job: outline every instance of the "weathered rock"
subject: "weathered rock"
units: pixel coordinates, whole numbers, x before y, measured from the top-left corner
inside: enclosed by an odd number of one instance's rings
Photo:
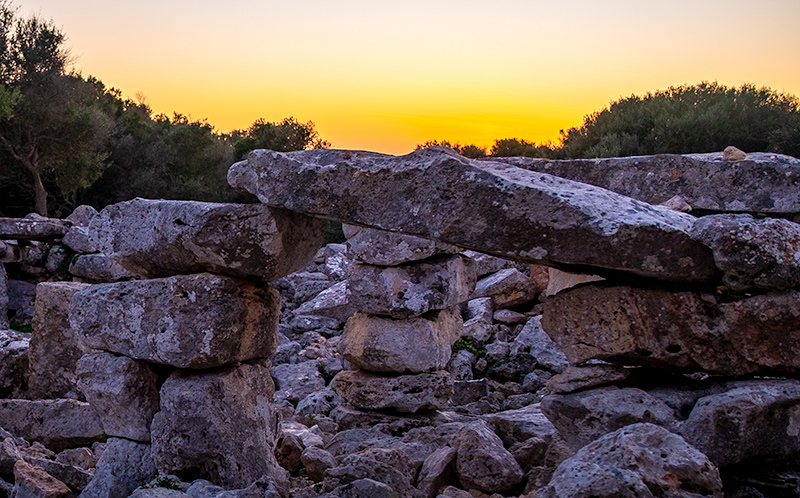
[[[355,313],[357,309],[350,301],[349,294],[347,290],[347,281],[341,281],[323,290],[312,299],[303,303],[294,311],[298,314],[302,314],[319,315],[332,317],[343,323]]]
[[[547,388],[550,393],[555,394],[562,394],[569,393],[583,389],[608,385],[624,381],[630,375],[630,371],[619,366],[608,364],[591,364],[579,366],[571,365],[562,373],[553,377],[547,381]]]
[[[331,490],[335,496],[365,498],[374,496],[379,497],[384,496],[389,497],[393,495],[382,486],[377,486],[380,492],[375,491],[376,486],[372,484],[362,492],[355,494],[349,492],[345,494],[343,489],[335,490],[340,486],[351,484],[357,487],[356,481],[373,480],[383,484],[395,492],[399,498],[417,498],[417,491],[411,483],[411,479],[395,467],[387,463],[375,459],[365,454],[360,453],[344,457],[339,465],[326,471],[322,490]]]
[[[800,213],[800,195],[795,188],[800,178],[800,160],[784,155],[769,153],[750,153],[746,159],[732,164],[723,157],[724,153],[713,153],[680,155],[668,154],[645,156],[595,159],[553,160],[517,157],[495,159],[523,168],[598,186],[652,204],[660,204],[676,195],[680,196],[695,209],[718,211],[740,211],[774,213]]]
[[[348,257],[365,264],[384,266],[394,266],[409,262],[426,259],[438,254],[453,254],[459,251],[457,247],[418,237],[368,228],[364,228],[346,241]]]
[[[138,488],[131,494],[129,498],[188,498],[191,496],[186,493],[178,490],[160,487],[156,487],[154,488]]]
[[[87,487],[94,476],[94,473],[52,460],[40,457],[29,456],[24,459],[28,463],[39,468],[59,481],[65,484],[71,489],[80,491]]]
[[[102,455],[99,459],[95,476],[81,494],[81,498],[126,498],[138,487],[150,481],[156,474],[156,469],[154,465],[150,445],[118,438],[110,438]]]
[[[444,371],[411,375],[385,376],[354,370],[347,370],[339,373],[332,381],[331,387],[353,407],[364,410],[394,410],[404,413],[415,413],[419,411],[435,410],[443,407],[451,397],[453,392],[452,383],[448,372]]]
[[[259,277],[266,281],[271,281],[298,270],[311,260],[322,243],[323,221],[257,204],[219,204],[190,201],[174,201],[135,199],[106,207],[91,222],[90,229],[93,240],[100,251],[110,256],[137,276],[148,278],[169,276],[178,273],[199,273],[205,271],[239,277]]]
[[[526,324],[511,344],[510,355],[515,356],[523,355],[527,354],[534,358],[536,362],[539,366],[555,373],[559,373],[565,370],[568,366],[568,362],[565,356],[542,328],[541,321],[542,316],[536,316],[527,320]]]
[[[81,279],[91,282],[101,283],[108,282],[114,282],[131,279],[134,275],[122,266],[114,259],[102,253],[96,253],[92,254],[83,254],[78,256],[69,266],[68,272],[72,275]]]
[[[800,419],[800,380],[761,380],[733,382],[729,391],[704,397],[697,402],[680,432],[687,441],[705,454],[716,466],[723,467],[743,461],[749,458],[774,456],[794,458],[800,451],[800,431],[797,426]]]
[[[73,226],[85,227],[89,225],[91,221],[98,213],[94,207],[87,205],[80,205],[75,208],[71,214],[66,217],[66,221],[71,222]]]
[[[272,369],[271,375],[275,381],[276,395],[276,400],[287,400],[292,403],[295,404],[309,395],[325,388],[326,382],[319,370],[319,362],[315,360],[309,360],[298,363],[275,365]]]
[[[82,344],[69,324],[69,306],[72,296],[77,292],[86,288],[87,284],[68,282],[44,282],[37,285],[36,292],[36,301],[32,323],[33,331],[30,342],[29,359],[29,388],[31,397],[35,399],[46,398],[79,398],[80,394],[75,385],[75,366],[80,357],[87,352],[87,348]]]
[[[331,492],[320,495],[320,498],[410,498],[414,495],[404,494],[399,494],[390,486],[381,482],[368,478],[361,478],[335,488]]]
[[[543,263],[558,266],[591,266],[599,269],[623,271],[654,278],[679,281],[704,281],[713,277],[715,271],[709,250],[691,239],[685,232],[695,220],[691,216],[640,202],[603,189],[523,169],[498,161],[477,161],[464,158],[445,148],[427,148],[399,157],[363,152],[322,150],[281,153],[255,150],[229,170],[228,181],[236,188],[254,193],[266,204],[346,222],[430,238],[467,248],[528,263]],[[431,213],[423,217],[414,213]]]
[[[302,423],[306,423],[312,421],[320,416],[327,416],[331,411],[342,403],[342,398],[330,389],[326,389],[317,391],[306,396],[298,403],[295,412],[295,418]]]
[[[675,413],[669,406],[640,389],[632,388],[606,387],[568,394],[556,394],[545,396],[541,404],[542,411],[553,424],[572,449],[575,451],[607,434],[630,424],[645,422],[661,426],[669,430],[676,431],[678,427],[678,421]]]
[[[9,328],[8,311],[8,295],[7,274],[4,265],[0,262],[0,330],[5,330]]]
[[[324,478],[325,471],[337,465],[336,460],[331,453],[321,448],[312,446],[304,449],[300,456],[301,462],[309,478],[316,482],[321,482]]]
[[[60,452],[58,454],[55,461],[62,464],[71,466],[86,470],[93,469],[97,467],[97,459],[91,449],[85,447],[79,448],[67,449]]]
[[[548,283],[544,293],[547,296],[554,295],[561,291],[578,285],[603,279],[596,275],[589,275],[562,271],[555,268],[548,268]]]
[[[506,491],[520,483],[524,476],[520,467],[511,454],[505,449],[501,440],[482,420],[470,424],[463,428],[455,440],[457,450],[456,467],[459,479],[463,487],[467,489],[473,488],[489,493]]]
[[[673,292],[663,289],[641,289],[623,286],[610,287],[592,284],[560,292],[546,301],[542,321],[543,328],[565,354],[571,364],[579,364],[590,359],[597,359],[625,364],[689,370],[700,370],[736,375],[748,374],[758,370],[758,366],[742,357],[732,339],[727,326],[714,300],[693,292]]]
[[[530,278],[515,268],[501,270],[478,281],[476,285],[473,294],[469,297],[472,299],[484,297],[491,297],[493,301],[495,309],[508,308],[518,306],[534,299],[537,292],[537,288]]]
[[[653,424],[641,423],[622,428],[586,446],[558,467],[548,485],[539,491],[537,498],[553,498],[568,497],[579,498],[646,497],[657,496],[674,498],[723,497],[722,484],[718,470],[707,457],[691,446],[679,436]]]
[[[423,498],[435,498],[439,489],[450,483],[455,483],[455,473],[456,449],[446,446],[440,448],[430,455],[424,462],[420,471],[417,486]]]
[[[204,273],[160,279],[93,285],[74,295],[70,308],[70,322],[73,328],[89,347],[116,353],[142,360],[185,368],[208,368],[251,359],[269,357],[275,352],[277,341],[278,314],[280,307],[278,293],[272,289],[232,278]]]
[[[8,316],[11,323],[16,322],[20,324],[30,324],[33,316],[35,304],[36,292],[36,284],[20,280],[10,279],[7,282],[8,298]]]
[[[402,318],[421,315],[429,311],[445,309],[467,300],[474,287],[476,280],[473,261],[458,255],[439,259],[391,267],[386,267],[358,264],[351,266],[347,287],[350,294],[350,302],[359,310],[365,313]]]
[[[398,320],[362,313],[357,313],[349,319],[345,327],[343,356],[356,368],[373,372],[420,373],[444,369],[451,355],[451,346],[460,335],[462,324],[461,316],[455,306],[444,310],[432,312],[424,317],[415,317]]]
[[[68,486],[49,474],[40,467],[36,467],[24,461],[18,461],[14,468],[15,485],[11,496],[18,498],[72,498],[75,496]]]
[[[37,441],[56,451],[67,448],[88,445],[103,438],[103,431],[100,419],[89,404],[72,399],[40,400],[7,399],[0,401],[0,419],[3,427],[11,433],[28,441]]]
[[[473,260],[476,265],[476,273],[478,278],[481,278],[504,269],[517,267],[521,264],[508,259],[500,258],[487,254],[469,250],[464,250],[463,254]]]
[[[263,475],[273,472],[277,466],[272,450],[274,438],[272,427],[272,398],[274,387],[269,372],[270,366],[267,360],[209,372],[195,373],[177,370],[161,386],[160,397],[161,411],[155,415],[151,428],[153,458],[159,471],[179,475],[186,472],[196,478],[204,478],[230,489],[245,487]]]
[[[150,424],[154,415],[159,409],[158,376],[146,363],[123,356],[116,356],[109,353],[101,352],[83,356],[77,363],[76,374],[78,386],[88,401],[100,416],[106,434],[142,442],[150,442]]]
[[[723,161],[743,161],[747,158],[747,154],[743,151],[734,146],[727,146],[723,151],[722,157]]]
[[[493,321],[500,323],[510,326],[526,323],[529,317],[527,315],[507,309],[501,309],[493,313]]]
[[[689,232],[692,237],[708,246],[712,249],[716,266],[724,272],[723,281],[725,285],[735,290],[745,290],[753,287],[765,289],[785,289],[795,287],[800,283],[800,225],[783,219],[770,218],[758,220],[749,215],[724,214],[699,218]]]
[[[34,219],[22,218],[0,218],[0,239],[32,240],[35,241],[52,241],[62,239],[72,225],[69,221],[39,217]]]
[[[7,398],[20,398],[28,391],[28,376],[29,346],[30,336],[13,330],[0,330],[0,399]]]
[[[553,438],[557,429],[543,413],[540,405],[536,403],[520,409],[509,410],[488,415],[486,421],[500,437],[506,447],[511,447],[515,444],[525,441],[533,437],[537,437],[549,443]]]

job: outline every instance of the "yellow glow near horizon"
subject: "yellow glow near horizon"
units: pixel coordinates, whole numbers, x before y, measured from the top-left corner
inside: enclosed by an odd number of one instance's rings
[[[287,116],[314,121],[321,136],[338,148],[363,149],[406,154],[418,143],[434,139],[489,146],[498,138],[518,137],[538,142],[558,139],[559,130],[580,124],[584,116],[621,97],[709,79],[735,87],[746,81],[800,96],[800,31],[794,26],[800,15],[798,0],[677,0],[668,3],[625,0],[555,2],[540,0],[499,0],[491,3],[472,0],[407,0],[401,4],[361,0],[280,2],[273,0],[141,0],[135,4],[92,0],[16,0],[24,15],[35,13],[53,20],[67,35],[77,68],[132,97],[141,92],[156,113],[178,112],[208,121],[221,131],[245,128],[260,116],[273,122]]]

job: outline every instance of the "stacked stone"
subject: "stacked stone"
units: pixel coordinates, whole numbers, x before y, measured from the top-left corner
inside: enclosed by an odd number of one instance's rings
[[[153,478],[156,472],[176,475],[186,480],[204,478],[228,489],[243,488],[265,475],[279,481],[284,477],[273,456],[274,440],[272,398],[275,389],[270,374],[270,359],[277,346],[280,297],[267,283],[296,270],[312,258],[321,243],[322,225],[316,220],[259,205],[239,205],[138,199],[107,207],[93,219],[88,232],[94,245],[141,280],[89,285],[74,294],[69,309],[70,324],[86,346],[95,351],[80,358],[76,371],[78,386],[101,417],[109,441],[95,477],[81,496],[127,496],[135,487]]]
[[[450,357],[452,345],[460,335],[463,324],[458,304],[468,299],[476,283],[474,263],[451,246],[416,237],[364,228],[348,239],[348,255],[358,262],[351,267],[347,282],[350,303],[359,311],[346,322],[343,340],[343,356],[354,369],[339,372],[332,382],[332,387],[345,401],[344,410],[395,412],[407,415],[442,409],[452,397],[453,387],[451,377],[444,368]]]
[[[751,216],[726,214],[701,217],[688,233],[711,249],[722,286],[697,291],[660,287],[656,283],[646,286],[621,285],[614,281],[584,285],[563,291],[546,300],[542,326],[568,357],[572,367],[548,383],[551,393],[542,400],[542,409],[574,451],[631,423],[644,422],[659,425],[680,435],[719,468],[729,484],[748,476],[764,477],[769,469],[758,462],[788,461],[800,455],[800,431],[796,430],[800,403],[800,357],[800,291],[800,225],[781,219],[755,219]]]

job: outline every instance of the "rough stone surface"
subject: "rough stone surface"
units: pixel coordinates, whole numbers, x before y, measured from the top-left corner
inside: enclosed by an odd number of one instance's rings
[[[392,267],[382,267],[370,265],[357,264],[351,267],[347,285],[350,296],[350,302],[359,310],[365,313],[402,318],[421,315],[429,311],[445,309],[467,300],[475,285],[476,280],[474,266],[471,260],[459,255],[440,259]]]
[[[83,280],[97,283],[114,282],[131,279],[134,275],[122,266],[114,259],[102,253],[79,255],[69,266],[68,270],[70,274]]]
[[[275,381],[275,387],[278,391],[275,397],[279,400],[286,400],[295,404],[309,395],[325,388],[326,383],[320,372],[319,366],[319,362],[315,360],[307,360],[300,363],[275,365],[272,369],[272,376]]]
[[[81,493],[81,498],[126,498],[138,487],[148,482],[156,476],[156,470],[153,461],[150,445],[118,438],[110,438],[98,462],[95,477]]]
[[[556,428],[544,414],[539,403],[535,403],[519,409],[503,411],[486,416],[486,421],[500,437],[506,447],[511,447],[515,444],[526,441],[531,438],[536,437],[549,443],[557,432]]]
[[[100,419],[91,406],[87,403],[69,399],[47,400],[35,400],[9,399],[0,401],[0,420],[3,428],[16,436],[27,440],[40,442],[50,449],[57,450],[91,444],[102,438],[103,430]]]
[[[28,386],[29,334],[24,334],[11,330],[0,330],[0,398],[20,398],[26,394]],[[0,420],[0,428],[4,424]]]
[[[20,324],[31,324],[34,311],[36,294],[36,284],[22,280],[10,279],[7,281],[8,297],[8,314],[10,322],[16,322]]]
[[[451,397],[453,392],[452,382],[448,373],[444,371],[411,375],[385,376],[354,370],[345,370],[336,375],[331,384],[332,389],[354,407],[363,410],[393,410],[403,413],[415,413],[419,411],[435,410],[443,407]]]
[[[553,424],[572,449],[576,451],[587,444],[607,434],[625,426],[640,422],[646,422],[665,427],[669,430],[677,431],[678,421],[675,413],[669,406],[640,389],[631,388],[606,387],[562,395],[556,394],[544,396],[541,405],[542,411]]]
[[[33,241],[52,241],[62,239],[69,229],[72,224],[67,221],[56,219],[37,217],[36,219],[4,218],[0,218],[0,239],[32,240]]]
[[[274,437],[272,426],[272,397],[274,389],[268,360],[210,372],[196,373],[176,371],[163,383],[160,393],[160,411],[155,415],[151,429],[153,458],[159,471],[180,476],[186,473],[194,478],[205,478],[228,489],[243,488],[262,476],[274,471],[278,465],[272,453]]]
[[[80,397],[75,385],[75,366],[80,357],[88,351],[82,344],[69,324],[69,306],[72,296],[77,292],[86,288],[87,284],[68,282],[44,282],[37,285],[36,292],[36,299],[32,323],[33,331],[30,342],[29,359],[29,389],[32,399],[47,398],[75,398]]]
[[[76,370],[77,383],[87,400],[100,416],[106,434],[142,442],[150,442],[150,424],[155,413],[159,410],[158,384],[158,376],[146,363],[126,357],[102,352],[83,356],[78,362]]]
[[[199,273],[205,271],[239,277],[259,277],[268,282],[298,270],[311,260],[322,243],[323,221],[257,204],[219,204],[190,201],[173,201],[136,199],[108,206],[92,219],[90,230],[93,240],[100,251],[110,256],[137,276],[148,278],[168,276],[178,273]]]
[[[72,498],[74,495],[67,485],[49,474],[40,467],[36,467],[24,461],[18,461],[14,467],[14,472],[15,484],[11,495],[15,498]]]
[[[747,159],[733,164],[725,160],[721,152],[715,153],[678,155],[670,154],[615,158],[564,160],[565,161],[516,157],[496,159],[520,167],[601,187],[652,204],[660,204],[679,194],[694,209],[717,211],[737,211],[775,213],[800,213],[800,195],[796,187],[800,179],[800,160],[784,155],[769,153],[752,153],[747,155]]]
[[[658,496],[668,498],[697,498],[704,497],[723,498],[722,484],[718,470],[707,457],[691,446],[679,436],[653,424],[639,423],[622,428],[586,446],[558,467],[549,484],[538,492],[537,498],[588,498],[651,497]]]
[[[747,154],[743,151],[734,146],[728,146],[723,150],[722,159],[725,161],[743,161],[747,158]]]
[[[324,290],[318,294],[312,299],[303,303],[295,310],[297,314],[302,314],[328,316],[335,318],[341,322],[344,322],[356,312],[357,308],[350,302],[349,293],[347,289],[347,281],[341,281]]]
[[[458,252],[457,247],[418,237],[368,228],[364,228],[346,241],[348,257],[365,264],[384,266],[393,266],[409,262],[426,259],[438,254],[452,254]]]
[[[383,317],[358,313],[349,319],[345,327],[343,357],[355,367],[363,370],[377,372],[416,373],[427,372],[444,369],[451,356],[451,346],[460,335],[462,327],[462,319],[457,309],[453,307],[441,311],[433,312],[425,317],[416,317],[399,320]]]
[[[478,281],[476,285],[473,294],[469,297],[472,299],[484,297],[491,297],[494,304],[495,309],[508,308],[520,305],[530,301],[534,299],[537,293],[537,288],[530,278],[515,268],[501,270]]]
[[[618,383],[627,379],[630,374],[628,370],[615,365],[607,364],[594,364],[596,365],[569,366],[565,371],[558,375],[551,377],[547,382],[547,388],[549,393],[556,394],[563,394],[585,389]]]
[[[565,370],[568,366],[568,362],[565,356],[542,328],[540,315],[527,320],[526,324],[511,344],[510,355],[517,356],[527,354],[533,357],[539,366],[555,373],[559,373]]]
[[[693,292],[671,292],[665,289],[642,289],[624,286],[609,287],[591,284],[560,292],[546,301],[542,321],[543,328],[564,353],[571,364],[580,364],[592,358],[624,364],[688,370],[700,370],[736,375],[748,374],[759,370],[759,366],[745,359],[737,350],[740,345],[734,344],[726,323],[714,299]]]
[[[330,469],[326,472],[322,490],[333,489],[334,496],[359,498],[376,497],[391,497],[393,490],[399,498],[417,498],[417,493],[411,482],[411,478],[399,470],[397,466],[377,459],[375,453],[367,454],[364,452],[344,457],[338,466]],[[357,494],[347,490],[346,486],[352,486],[362,489]],[[360,482],[365,483],[366,487],[362,484],[356,484]]]
[[[245,161],[234,164],[228,172],[228,181],[236,188],[254,193],[266,204],[346,222],[430,238],[467,248],[528,263],[586,267],[629,272],[648,277],[678,281],[704,281],[713,277],[715,271],[710,251],[685,234],[695,219],[691,216],[640,202],[600,188],[516,167],[496,160],[484,161],[469,160],[445,148],[428,148],[398,157],[365,152],[322,150],[281,153],[261,150],[251,152]]]
[[[488,493],[503,492],[513,487],[521,482],[524,476],[521,468],[511,454],[505,449],[501,440],[482,420],[470,424],[463,428],[456,438],[454,443],[457,449],[456,468],[460,482],[467,489],[474,488]]]
[[[8,311],[8,295],[7,274],[4,265],[0,262],[0,330],[5,330],[9,328]]]
[[[755,287],[765,289],[785,289],[795,287],[800,283],[800,225],[787,220],[772,218],[757,220],[749,215],[724,214],[704,217],[697,220],[689,232],[692,237],[712,248],[716,266],[724,272],[723,283],[734,290],[744,290]]]
[[[278,314],[280,307],[278,294],[275,290],[232,278],[204,273],[159,279],[93,285],[74,295],[70,308],[70,324],[89,347],[116,353],[138,359],[185,368],[207,368],[257,358],[270,357],[275,351],[277,343]]]
[[[760,458],[775,456],[793,458],[800,450],[800,380],[761,380],[733,382],[729,391],[700,398],[686,421],[681,428],[681,433],[688,442],[708,456],[717,466],[723,467],[755,457]]]
[[[316,482],[321,482],[324,478],[324,474],[327,469],[332,468],[336,466],[336,460],[331,453],[321,448],[312,446],[304,449],[300,456],[301,462],[309,478]]]
[[[547,296],[554,295],[563,290],[571,288],[581,284],[601,280],[603,279],[598,276],[567,272],[559,270],[555,268],[548,268],[548,283],[544,293]]]
[[[71,214],[66,217],[66,221],[72,222],[73,226],[84,227],[89,226],[91,221],[98,213],[94,207],[87,205],[80,205],[75,208]]]
[[[72,226],[64,237],[62,243],[77,253],[93,253],[97,252],[97,249],[91,240],[88,226]]]

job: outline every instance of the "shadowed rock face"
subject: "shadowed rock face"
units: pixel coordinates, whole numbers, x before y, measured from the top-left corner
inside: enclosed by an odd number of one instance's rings
[[[784,155],[769,153],[751,153],[742,161],[724,161],[721,153],[680,155],[670,154],[617,158],[558,160],[519,157],[494,159],[526,169],[549,174],[601,187],[652,204],[660,204],[678,195],[694,209],[718,211],[780,213],[800,213],[800,160]]]
[[[263,203],[315,216],[433,239],[519,261],[565,267],[577,266],[619,271],[665,280],[697,282],[711,279],[716,272],[710,250],[685,234],[696,218],[660,207],[654,207],[603,189],[497,162],[468,160],[447,149],[429,148],[403,156],[390,156],[366,152],[321,150],[280,153],[261,150],[252,152],[247,159],[232,166],[227,178],[234,187],[256,194]]]

